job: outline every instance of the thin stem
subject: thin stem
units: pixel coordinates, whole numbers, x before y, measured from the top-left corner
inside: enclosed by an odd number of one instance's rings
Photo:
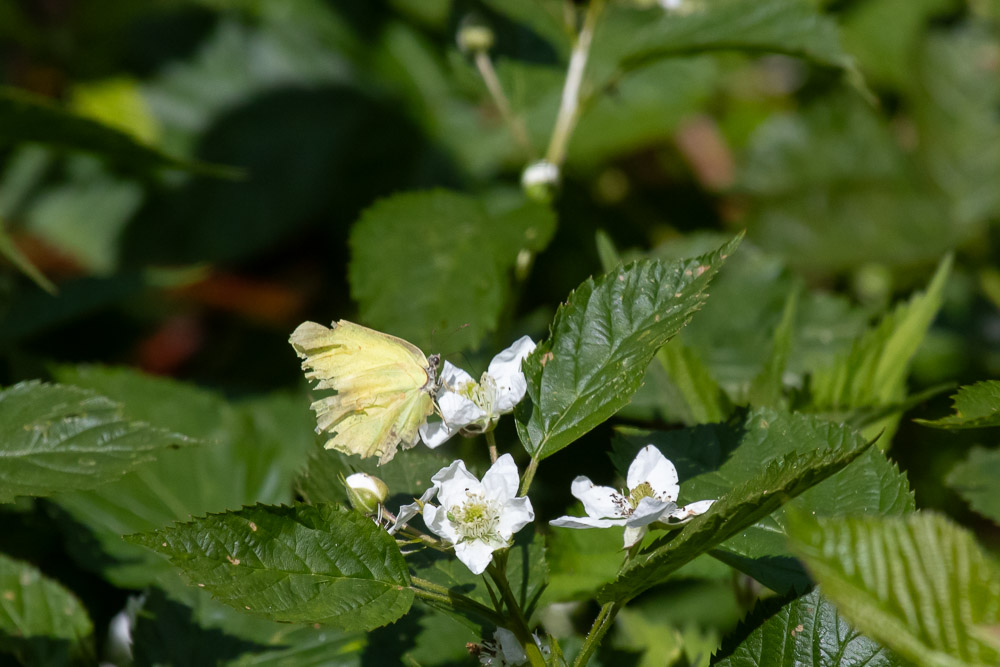
[[[523,496],[527,495],[536,472],[540,460],[536,457],[532,457],[528,467],[525,471],[522,481],[520,493]]]
[[[496,463],[498,456],[498,452],[496,444],[495,437],[493,431],[487,431],[485,435],[488,445],[491,463]]]
[[[426,580],[415,577],[411,577],[412,589],[416,597],[429,601],[447,605],[455,609],[470,612],[498,626],[503,624],[504,620],[502,616],[488,607],[460,593],[455,592]]]
[[[535,152],[530,140],[527,130],[522,118],[513,112],[487,52],[483,49],[475,52],[474,61],[479,72],[499,112],[511,131],[515,139],[526,153],[530,159],[534,160]]]
[[[545,667],[545,661],[532,635],[519,603],[512,592],[504,571],[506,558],[501,558],[501,564],[492,563],[488,566],[487,570],[497,586],[508,610],[510,620],[512,625],[511,630],[521,643],[527,655],[530,664],[534,667]]]
[[[603,638],[612,625],[615,618],[622,605],[618,602],[609,602],[602,607],[590,630],[580,651],[573,663],[573,667],[581,667],[587,664]]]
[[[561,166],[565,159],[568,144],[576,125],[579,115],[580,90],[598,17],[603,9],[605,0],[590,0],[581,30],[577,37],[572,51],[562,94],[560,107],[545,159],[556,166]]]

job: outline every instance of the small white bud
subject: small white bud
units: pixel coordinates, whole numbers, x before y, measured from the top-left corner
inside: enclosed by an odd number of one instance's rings
[[[379,506],[388,498],[389,490],[386,484],[379,478],[363,473],[354,473],[346,478],[344,482],[348,497],[352,507],[357,510],[366,514],[373,514],[377,512]]]
[[[523,189],[530,198],[537,201],[548,203],[553,199],[555,190],[560,180],[561,174],[558,166],[545,160],[540,160],[530,165],[522,172],[521,183]]]
[[[460,50],[466,53],[470,53],[487,52],[492,48],[495,42],[495,35],[491,28],[478,20],[474,18],[468,18],[462,22],[456,37]]]

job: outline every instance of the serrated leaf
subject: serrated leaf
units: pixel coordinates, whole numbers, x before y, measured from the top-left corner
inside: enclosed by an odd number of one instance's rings
[[[767,602],[759,604],[737,632],[735,637],[729,637],[720,652],[712,660],[712,665],[722,667],[832,667],[838,665],[864,665],[868,667],[904,667],[905,663],[888,649],[854,629],[817,588],[812,591],[775,609],[777,605]]]
[[[402,193],[382,200],[366,210],[354,226],[350,240],[352,255],[349,271],[352,295],[359,303],[362,321],[374,327],[400,336],[423,348],[446,339],[450,349],[476,347],[485,334],[494,330],[508,290],[509,274],[521,249],[537,252],[546,246],[555,229],[555,217],[549,208],[529,202],[503,212],[490,211],[482,199],[444,190]]]
[[[74,387],[30,381],[21,383],[0,392],[0,451],[4,464],[0,470],[0,503],[9,502],[18,496],[47,496],[57,492],[94,488],[118,478],[139,466],[154,459],[158,451],[196,443],[189,437],[125,418],[122,405],[96,393]]]
[[[680,392],[687,407],[685,414],[690,414],[690,421],[685,422],[688,426],[723,421],[729,414],[732,408],[727,397],[711,375],[710,371],[693,348],[684,345],[680,340],[675,338],[662,347],[656,354],[656,358],[670,379]]]
[[[658,58],[724,50],[731,51],[772,52],[800,57],[825,66],[844,68],[851,67],[851,59],[841,48],[836,23],[802,0],[716,0],[690,12],[669,12],[657,7],[644,10],[633,9],[625,5],[615,6],[598,26],[594,39],[595,74],[602,81],[612,67],[626,71],[640,67]]]
[[[779,408],[784,407],[784,375],[793,346],[795,333],[795,322],[801,284],[797,283],[789,294],[779,322],[774,332],[771,351],[763,368],[751,384],[748,394],[750,405]]]
[[[275,621],[330,624],[345,630],[370,630],[395,621],[409,609],[414,597],[406,564],[393,538],[366,516],[334,506],[309,506],[298,504],[291,507],[258,505],[235,512],[211,515],[156,531],[126,536],[127,541],[149,547],[166,555],[192,583],[205,588],[215,599]]]
[[[599,601],[626,601],[660,582],[683,565],[757,523],[794,498],[838,472],[862,455],[872,443],[866,442],[854,432],[830,425],[826,442],[818,444],[814,449],[785,455],[766,463],[757,463],[752,470],[762,470],[718,499],[706,513],[694,519],[678,532],[653,544],[649,552],[638,555],[623,568],[615,580],[601,589],[598,594]],[[765,439],[772,425],[768,420],[757,417]],[[790,427],[778,417],[775,432],[788,432]]]
[[[962,387],[952,397],[955,414],[935,420],[914,419],[917,423],[936,428],[958,429],[981,428],[1000,426],[1000,381],[989,380]]]
[[[622,474],[640,448],[650,443],[658,447],[677,467],[681,482],[681,503],[724,496],[740,485],[749,482],[761,467],[793,454],[807,454],[835,443],[860,443],[861,437],[845,427],[834,425],[809,415],[782,413],[767,409],[756,409],[737,422],[664,432],[624,431],[625,438],[615,440],[613,460]],[[765,585],[781,593],[803,588],[808,582],[801,567],[786,546],[788,513],[793,511],[821,516],[863,514],[900,514],[914,510],[915,503],[907,478],[879,450],[872,448],[845,468],[711,551],[714,557],[752,576]]]
[[[24,664],[67,664],[78,661],[85,663],[94,662],[93,627],[87,612],[77,598],[59,583],[46,577],[34,566],[0,554],[0,651],[13,654]]]
[[[224,178],[238,178],[242,173],[239,169],[177,158],[139,141],[127,133],[89,118],[63,110],[44,99],[20,89],[1,87],[0,92],[0,144],[32,142],[95,154],[131,169],[147,170],[162,168],[179,169]]]
[[[524,446],[535,459],[541,460],[557,452],[611,416],[628,402],[637,389],[653,356],[660,347],[683,327],[706,299],[705,289],[726,258],[736,249],[743,236],[739,236],[712,253],[684,261],[640,260],[596,279],[589,279],[579,286],[559,309],[550,328],[550,334],[523,363],[531,403],[520,404],[515,413],[519,435]]]
[[[968,457],[953,468],[946,478],[947,484],[964,498],[976,512],[1000,524],[1000,494],[997,490],[997,480],[1000,480],[1000,451],[976,447],[970,452]]]
[[[158,426],[172,426],[206,442],[201,446],[166,452],[117,481],[91,491],[58,494],[55,501],[78,522],[84,524],[104,555],[97,561],[86,563],[118,586],[137,589],[156,582],[171,592],[180,583],[169,564],[146,550],[120,540],[123,534],[148,531],[211,512],[219,512],[258,502],[273,504],[292,501],[292,476],[303,466],[308,452],[315,447],[314,419],[303,396],[276,394],[230,403],[213,392],[173,380],[145,375],[131,369],[81,366],[56,368],[55,373],[59,380],[94,389],[121,402],[127,415]],[[70,550],[80,558],[94,552],[94,544]]]
[[[830,600],[855,627],[889,647],[908,660],[925,666],[995,665],[1000,658],[1000,650],[977,637],[986,627],[1000,623],[1000,568],[982,552],[971,534],[943,517],[925,512],[900,518],[850,518],[810,520],[802,516],[791,529],[794,547]]]
[[[942,305],[944,289],[951,269],[952,259],[950,255],[941,261],[925,292],[919,293],[884,317],[877,326],[858,340],[848,353],[840,357],[833,364],[814,373],[810,387],[815,408],[823,410],[886,405],[900,402],[905,396],[906,380],[910,363]],[[864,432],[873,436],[885,427],[884,422],[868,427]],[[896,423],[893,418],[887,425],[892,426]],[[891,439],[885,438],[886,446]]]

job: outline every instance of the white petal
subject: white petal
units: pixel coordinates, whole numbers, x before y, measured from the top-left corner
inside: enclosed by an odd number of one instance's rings
[[[423,506],[423,518],[425,523],[430,530],[439,536],[453,543],[458,539],[458,535],[451,523],[447,518],[447,513],[445,509],[428,503]]]
[[[455,554],[470,570],[474,574],[481,574],[491,562],[494,548],[479,540],[460,542],[455,545]]]
[[[668,516],[671,523],[675,521],[683,522],[688,520],[707,511],[716,500],[703,500],[689,504],[670,512]]]
[[[495,411],[501,414],[510,412],[523,399],[526,392],[526,381],[521,368],[521,361],[534,350],[535,344],[529,337],[524,336],[494,358],[489,365],[487,372],[493,379],[497,388],[497,395],[494,407]]]
[[[434,422],[427,422],[420,426],[419,431],[420,437],[427,446],[433,449],[436,448],[458,433],[461,427],[454,427],[443,421],[438,421]]]
[[[598,528],[604,528],[625,525],[627,520],[625,518],[613,519],[607,519],[588,517],[564,516],[550,521],[550,525],[557,527],[564,527],[577,529]]]
[[[639,452],[629,468],[627,478],[627,484],[630,491],[644,482],[648,482],[656,495],[663,500],[676,500],[679,491],[678,478],[676,470],[672,463],[653,445],[648,445]]]
[[[514,633],[504,628],[498,627],[494,634],[494,638],[499,646],[502,655],[507,664],[514,665],[520,665],[528,661],[527,655],[523,647],[514,634]]]
[[[673,510],[676,506],[673,502],[666,501],[662,501],[652,497],[644,497],[639,503],[632,514],[628,519],[626,525],[630,527],[637,527],[647,525],[661,518],[665,511]]]
[[[421,512],[421,506],[433,499],[438,490],[436,486],[431,486],[423,493],[418,502],[411,503],[400,507],[393,525],[387,531],[390,535],[393,534],[406,525],[414,517]]]
[[[466,469],[464,461],[457,460],[437,473],[432,477],[432,482],[438,489],[440,502],[446,508],[465,500],[469,491],[478,492],[482,491],[482,486],[478,479]]]
[[[534,520],[534,513],[529,497],[522,496],[508,501],[502,509],[499,524],[496,530],[502,538],[509,541],[513,534],[517,532],[530,522]]]
[[[644,526],[640,527],[626,527],[624,533],[624,548],[627,549],[642,540],[647,531],[647,527]]]
[[[448,390],[455,391],[467,382],[474,382],[473,377],[464,370],[454,365],[447,361],[445,361],[440,372],[438,377],[439,383],[444,390]]]
[[[511,455],[508,453],[500,456],[497,460],[485,474],[482,480],[483,485],[489,498],[502,501],[506,501],[515,497],[520,483],[517,467]]]
[[[628,506],[627,500],[619,493],[610,487],[594,485],[586,476],[578,476],[571,484],[571,494],[582,502],[589,517],[597,518],[618,517],[623,515],[624,508]]]

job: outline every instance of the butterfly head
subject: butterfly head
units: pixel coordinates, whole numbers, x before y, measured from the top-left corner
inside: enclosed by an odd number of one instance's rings
[[[440,386],[440,379],[438,375],[438,369],[441,362],[441,354],[432,354],[427,358],[428,362],[427,372],[428,376],[427,382],[422,389],[432,394],[436,394]]]

